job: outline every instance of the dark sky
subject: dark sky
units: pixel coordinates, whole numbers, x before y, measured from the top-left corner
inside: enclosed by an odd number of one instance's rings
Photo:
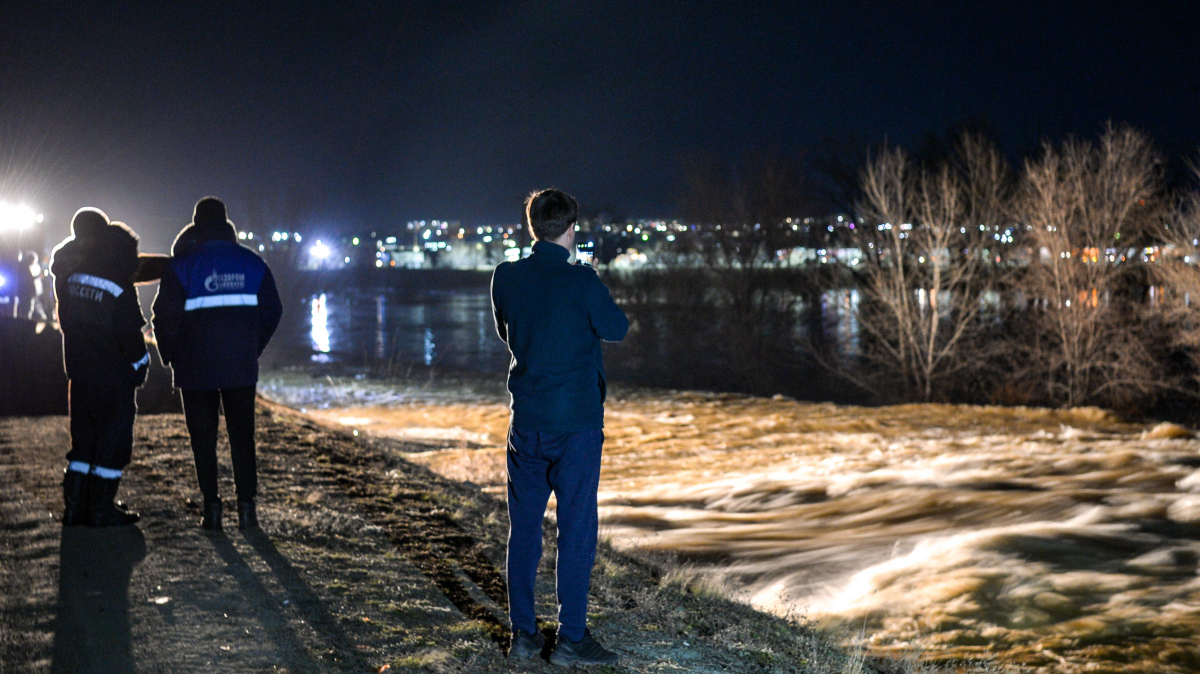
[[[990,9],[981,3],[628,3],[418,2],[148,3],[0,2],[0,198],[30,203],[46,213],[51,238],[62,236],[74,208],[94,204],[143,233],[143,250],[162,250],[190,216],[194,200],[209,193],[225,197],[237,222],[253,198],[283,203],[300,195],[309,206],[302,229],[360,229],[434,217],[482,224],[519,221],[521,197],[533,188],[556,186],[576,194],[586,212],[606,208],[632,216],[669,215],[674,211],[683,157],[698,152],[733,158],[748,149],[802,150],[829,138],[916,143],[922,135],[970,117],[989,119],[1008,152],[1021,153],[1044,137],[1093,136],[1108,119],[1140,126],[1171,152],[1193,154],[1200,139],[1200,23],[1194,3],[999,3]]]

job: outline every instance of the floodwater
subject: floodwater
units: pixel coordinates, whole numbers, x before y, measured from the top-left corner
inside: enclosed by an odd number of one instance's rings
[[[377,377],[405,376],[423,368],[491,374],[503,373],[510,363],[507,348],[495,334],[488,286],[484,285],[441,290],[355,287],[299,295],[288,300],[283,324],[263,357],[264,370],[304,369],[337,374],[362,373]],[[605,345],[606,363],[611,380],[636,382],[644,386],[733,390],[771,394],[779,392],[807,398],[821,395],[831,377],[822,367],[795,357],[790,349],[771,372],[771,381],[746,376],[741,361],[713,357],[710,344],[696,338],[694,323],[667,324],[670,312],[657,316],[654,329],[640,333],[651,322],[643,309],[643,322],[634,311],[630,337],[621,345]],[[856,348],[858,327],[856,322],[857,290],[827,290],[818,308],[826,336],[851,349]],[[811,326],[804,318],[805,310],[799,304],[795,310],[794,336],[800,341]],[[860,394],[843,385],[831,397],[842,402],[860,402]]]
[[[619,391],[608,404],[600,500],[603,531],[619,545],[678,552],[711,585],[772,612],[797,613],[862,632],[877,652],[921,648],[926,658],[989,657],[1055,672],[1112,671],[1173,672],[1200,671],[1200,441],[1178,426],[1126,424],[1097,409],[1053,410],[943,405],[913,405],[867,408],[718,394]],[[346,428],[428,444],[413,459],[453,478],[470,480],[502,495],[507,414],[498,382],[456,398],[450,391],[363,382],[264,378],[265,392]]]

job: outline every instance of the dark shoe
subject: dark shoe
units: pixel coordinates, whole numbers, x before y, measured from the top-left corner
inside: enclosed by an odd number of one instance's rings
[[[217,530],[222,529],[222,503],[220,499],[211,501],[205,500],[203,506],[203,515],[201,525],[204,529]]]
[[[88,517],[88,474],[75,471],[67,470],[64,475],[63,484],[63,493],[64,507],[62,525],[67,526],[74,526],[86,524]]]
[[[538,656],[541,652],[545,645],[545,637],[539,632],[534,634],[530,634],[518,629],[513,629],[510,649],[507,657],[513,659],[529,659]]]
[[[256,508],[256,504],[252,502],[237,501],[238,517],[238,523],[239,529],[257,528],[259,526]]]
[[[564,638],[560,637],[549,657],[549,663],[559,666],[613,664],[617,664],[619,658],[617,654],[606,649],[590,635],[590,630],[585,630],[584,638],[577,642],[572,642]]]
[[[87,518],[87,525],[96,527],[123,526],[133,524],[139,521],[141,516],[137,513],[120,510],[114,504],[115,497],[119,488],[120,478],[114,479],[101,478],[91,473],[88,477],[88,493],[89,512]]]

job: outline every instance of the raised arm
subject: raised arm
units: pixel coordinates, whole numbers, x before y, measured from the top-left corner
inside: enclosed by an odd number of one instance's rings
[[[507,263],[503,263],[496,268],[493,274],[491,285],[491,297],[494,321],[496,331],[501,340],[507,342],[507,323],[498,296],[498,280],[501,275],[501,271]]]
[[[602,340],[610,342],[620,342],[626,335],[630,324],[625,314],[612,298],[607,288],[600,280],[594,270],[589,270],[587,293],[588,302],[587,306],[590,323],[594,334]]]

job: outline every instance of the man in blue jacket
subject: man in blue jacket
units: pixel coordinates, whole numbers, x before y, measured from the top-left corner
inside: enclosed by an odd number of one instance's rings
[[[145,380],[150,361],[142,331],[145,323],[132,280],[138,266],[138,237],[126,226],[113,222],[99,209],[81,208],[72,219],[72,234],[54,250],[51,266],[57,300],[57,314],[63,339],[64,366],[70,382],[69,395],[71,447],[64,482],[64,525],[117,526],[138,522],[138,514],[125,510],[114,500],[124,469],[131,459],[136,408],[136,390]]]
[[[174,242],[171,261],[163,273],[153,310],[153,322],[161,360],[173,368],[175,386],[181,390],[199,485],[204,498],[202,527],[219,530],[222,525],[222,504],[218,492],[216,445],[220,410],[224,411],[233,464],[240,529],[258,526],[255,500],[257,487],[254,410],[259,357],[277,328],[283,309],[270,268],[256,253],[238,243],[235,225],[227,219],[225,204],[215,197],[205,197],[196,204],[192,223],[183,229]]]
[[[603,404],[607,394],[600,342],[622,340],[628,331],[628,321],[592,268],[570,263],[579,207],[571,196],[555,189],[533,193],[526,201],[526,213],[534,243],[531,257],[498,265],[492,279],[492,298],[496,329],[511,351],[508,381],[512,413],[507,450],[509,533],[507,572],[512,641],[509,657],[530,658],[540,653],[545,641],[537,628],[533,586],[542,552],[542,522],[550,494],[556,494],[558,534],[557,586],[559,630],[550,662],[557,665],[617,663],[618,656],[595,641],[586,626],[587,598],[597,542],[597,495],[603,439]]]

